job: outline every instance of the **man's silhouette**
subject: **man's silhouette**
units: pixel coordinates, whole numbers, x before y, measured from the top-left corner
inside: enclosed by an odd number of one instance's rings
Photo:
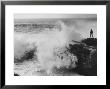
[[[93,36],[93,30],[91,28],[90,34],[90,38],[94,37]]]

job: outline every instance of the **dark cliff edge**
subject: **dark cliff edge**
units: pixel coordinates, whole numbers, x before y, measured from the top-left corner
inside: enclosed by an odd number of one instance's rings
[[[78,59],[77,66],[75,69],[71,69],[74,71],[82,75],[89,76],[97,76],[97,38],[85,38],[87,39],[83,39],[81,42],[74,45],[71,45],[70,43],[69,48],[70,53],[71,53],[77,56]]]

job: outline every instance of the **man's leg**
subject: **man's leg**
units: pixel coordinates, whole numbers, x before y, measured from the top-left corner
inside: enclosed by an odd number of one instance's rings
[[[92,37],[93,39],[93,35],[92,33]]]
[[[90,33],[90,37],[91,39],[91,35]]]

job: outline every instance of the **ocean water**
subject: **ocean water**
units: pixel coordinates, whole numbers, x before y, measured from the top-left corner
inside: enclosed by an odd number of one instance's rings
[[[22,23],[15,24],[14,37],[14,62],[15,60],[14,67],[14,73],[18,74],[21,76],[78,76],[76,75],[81,76],[73,71],[70,72],[69,69],[74,68],[77,66],[76,63],[78,60],[76,56],[68,51],[69,45],[70,43],[75,44],[72,40],[78,41],[81,40],[80,34],[76,32],[75,31],[74,29],[69,27],[64,23],[62,21],[58,21],[54,24],[44,24],[40,23],[40,25],[37,23],[33,25],[33,23],[23,23],[26,25],[20,24]],[[32,54],[32,57],[28,58],[23,56],[30,55]],[[32,51],[33,50],[34,50],[33,53],[28,54],[28,52]]]

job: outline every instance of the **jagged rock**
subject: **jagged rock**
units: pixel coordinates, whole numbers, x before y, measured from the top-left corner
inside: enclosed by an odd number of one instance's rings
[[[14,76],[20,76],[18,74],[14,73]]]
[[[77,56],[78,60],[77,65],[76,63],[77,67],[75,70],[77,72],[82,75],[97,75],[97,38],[86,38],[88,39],[83,39],[82,41],[77,43],[77,44],[72,45],[71,43],[69,46],[69,52]]]

